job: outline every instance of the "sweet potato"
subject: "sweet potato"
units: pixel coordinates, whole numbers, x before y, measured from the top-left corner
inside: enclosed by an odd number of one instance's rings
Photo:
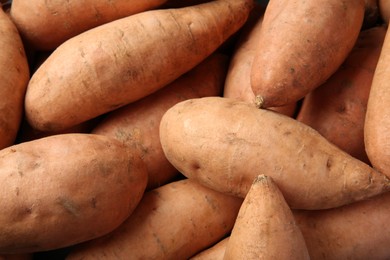
[[[123,224],[110,234],[104,237],[87,242],[75,248],[68,256],[67,260],[81,259],[85,260],[90,259],[187,259],[220,240],[230,232],[242,201],[243,200],[214,191],[187,179],[167,184],[145,193],[144,197],[134,212]]]
[[[250,75],[251,85],[257,100],[257,105],[264,108],[289,104],[297,101],[324,82],[337,70],[353,47],[362,26],[365,8],[364,0],[311,0],[307,1],[293,0],[274,0],[269,3],[265,11],[255,56],[253,62]]]
[[[386,34],[378,62],[375,70],[368,101],[364,129],[364,141],[367,155],[373,167],[385,175],[390,176],[390,104],[390,93],[388,90],[388,84],[390,81],[390,67],[388,66],[390,61],[390,31],[388,28]]]
[[[226,77],[223,96],[229,98],[255,103],[255,95],[251,87],[250,77],[251,69],[258,42],[259,33],[265,8],[258,3],[253,10],[246,23],[240,31],[241,32],[232,54],[227,75]],[[274,107],[269,109],[291,116],[295,115],[296,105],[296,101],[295,103],[280,107]]]
[[[228,242],[230,237],[228,236],[220,241],[214,245],[198,253],[189,259],[192,260],[223,260],[224,254],[225,254],[226,246]]]
[[[15,26],[5,12],[0,8],[0,64],[0,145],[0,149],[4,148],[13,144],[15,140],[22,119],[24,107],[23,108],[25,94],[30,75],[27,59],[23,44],[19,34]]]
[[[379,12],[381,18],[383,22],[387,25],[388,25],[390,16],[390,2],[387,0],[378,0]]]
[[[146,168],[137,151],[129,149],[116,140],[102,136],[90,134],[64,134],[47,137],[7,147],[0,151],[0,165],[1,169],[0,180],[2,187],[0,191],[0,206],[1,210],[0,219],[1,226],[0,239],[0,253],[28,253],[59,248],[83,242],[103,235],[115,229],[130,215],[141,199],[147,183],[147,175]]]
[[[139,101],[130,104],[107,115],[92,131],[92,133],[108,136],[119,140],[132,149],[139,149],[143,160],[147,166],[148,172],[148,181],[147,190],[155,188],[168,182],[178,175],[178,171],[169,162],[165,157],[161,147],[159,136],[159,125],[162,116],[170,107],[179,102],[187,99],[208,96],[220,96],[222,91],[228,63],[228,56],[220,54],[213,54],[203,62],[189,72],[185,74],[171,84]]]
[[[255,179],[248,192],[241,206],[230,236],[224,256],[224,260],[247,259],[245,260],[258,259],[270,260],[275,259],[295,259],[299,260],[310,259],[304,239],[301,232],[296,224],[291,210],[278,187],[271,178],[265,175],[259,175]]]
[[[296,221],[304,236],[309,252],[311,259],[351,259],[355,260],[378,259],[390,259],[389,245],[390,237],[390,228],[388,228],[388,219],[390,212],[390,193],[386,193],[374,198],[338,208],[318,211],[295,211],[294,214]]]
[[[103,24],[125,17],[156,8],[162,5],[167,0],[140,0],[136,1],[120,0],[113,1],[101,0],[88,0],[80,1],[58,0],[54,1],[38,0],[13,0],[10,12],[12,18],[26,42],[38,50],[53,50],[67,40],[85,31]]]
[[[42,130],[58,130],[70,127],[138,100],[162,88],[193,68],[216,50],[221,44],[244,24],[253,6],[252,0],[220,0],[194,6],[172,9],[153,10],[137,14],[97,27],[70,39],[55,50],[33,75],[28,86],[25,101],[27,119],[33,127]]]
[[[260,174],[266,174],[272,177],[284,195],[290,207],[304,209],[320,209],[335,207],[361,200],[388,191],[390,187],[389,179],[376,171],[366,164],[349,155],[328,141],[314,129],[294,119],[269,110],[258,109],[252,104],[221,97],[205,97],[181,102],[175,105],[164,114],[160,126],[160,139],[163,150],[168,160],[184,175],[218,191],[243,198],[247,193],[255,177]]]
[[[304,99],[297,120],[302,122],[310,126],[315,129],[328,140],[351,155],[369,164],[364,145],[364,120],[366,112],[368,98],[376,65],[378,61],[386,31],[384,27],[377,26],[361,32],[358,40],[354,48],[340,68],[332,75],[328,81],[307,95]]]

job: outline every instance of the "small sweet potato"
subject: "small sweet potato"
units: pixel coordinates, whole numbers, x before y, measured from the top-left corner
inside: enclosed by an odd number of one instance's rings
[[[244,198],[248,191],[255,177],[260,174],[267,174],[272,178],[281,190],[290,207],[304,209],[320,209],[336,207],[371,197],[390,190],[389,179],[361,161],[349,155],[327,140],[312,128],[294,119],[272,111],[263,109],[258,109],[252,104],[221,97],[206,97],[184,101],[175,105],[164,114],[160,126],[160,139],[163,150],[168,160],[184,175],[216,190]]]
[[[67,260],[81,259],[85,260],[90,259],[187,259],[225,237],[231,230],[235,221],[242,200],[231,196],[225,195],[203,186],[191,180],[185,179],[166,184],[153,190],[146,192],[142,200],[134,212],[124,223],[109,235],[85,243],[76,248],[68,255]]]
[[[224,256],[225,260],[233,260],[240,259],[253,260],[262,259],[266,260],[281,259],[299,260],[310,259],[303,235],[295,222],[293,214],[279,189],[270,177],[263,175],[259,175],[255,179],[244,200],[241,206],[230,236]]]
[[[102,236],[118,227],[133,211],[141,199],[147,183],[147,175],[146,168],[137,151],[129,149],[118,141],[108,137],[90,134],[63,134],[43,138],[11,146],[0,151],[0,182],[2,186],[0,190],[0,206],[1,210],[0,219],[1,226],[0,239],[0,253],[28,253],[55,249],[79,243]]]
[[[265,108],[290,104],[299,100],[314,89],[325,82],[339,67],[352,49],[361,29],[365,10],[364,0],[311,0],[307,1],[295,0],[274,0],[269,2],[265,11],[255,55],[253,62],[250,76],[251,84],[259,107]]]
[[[116,139],[133,149],[139,149],[143,160],[147,166],[148,172],[148,182],[147,189],[150,190],[168,182],[178,175],[178,171],[169,162],[165,157],[161,147],[159,136],[159,127],[160,121],[163,115],[170,107],[179,102],[187,99],[208,96],[220,96],[222,91],[228,63],[228,56],[220,54],[213,54],[199,65],[170,84],[162,89],[140,100],[110,113],[92,130],[92,133],[108,136]]]

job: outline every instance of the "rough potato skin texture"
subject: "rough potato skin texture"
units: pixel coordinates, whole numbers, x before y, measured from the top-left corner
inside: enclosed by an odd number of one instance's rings
[[[4,148],[13,144],[16,138],[22,118],[25,93],[29,79],[29,69],[26,55],[21,38],[17,29],[6,13],[3,10],[0,5],[0,74],[0,149]]]
[[[121,226],[108,236],[88,242],[75,248],[69,255],[67,260],[107,259],[187,259],[220,240],[230,232],[232,228],[242,201],[241,199],[226,195],[215,191],[188,179],[172,182],[145,193],[144,197],[132,215]]]
[[[251,85],[257,99],[262,101],[257,104],[264,108],[289,104],[297,101],[324,82],[337,70],[353,47],[361,28],[365,9],[364,0],[311,0],[307,1],[295,0],[274,0],[269,2],[264,15],[261,31],[251,71]]]
[[[155,8],[163,4],[165,0],[94,0],[86,0],[82,1],[72,0],[58,0],[54,1],[38,0],[13,0],[10,11],[11,18],[15,23],[26,42],[35,49],[40,50],[53,50],[68,39],[97,26],[128,16]]]
[[[366,164],[354,158],[333,145],[313,129],[289,117],[265,109],[257,109],[254,105],[221,97],[205,97],[181,102],[169,109],[162,118],[160,126],[160,138],[164,153],[169,161],[184,175],[216,190],[244,198],[254,178],[260,174],[266,174],[273,178],[281,190],[290,206],[294,208],[311,209],[331,208],[371,197],[389,190],[389,179],[376,171]]]
[[[315,129],[328,140],[333,143],[341,149],[358,159],[370,164],[365,150],[364,139],[364,126],[368,99],[375,70],[378,61],[386,31],[383,26],[377,26],[361,32],[355,46],[341,67],[329,78],[327,82],[315,89],[304,98],[299,112],[297,116],[297,120],[306,124]]]
[[[224,256],[224,260],[231,260],[242,259],[251,260],[262,259],[266,260],[279,259],[303,260],[310,259],[306,245],[302,234],[295,222],[292,212],[279,189],[270,177],[263,175],[259,175],[254,180],[241,206],[229,239]]]
[[[390,31],[388,27],[381,52],[375,71],[374,75],[368,100],[364,129],[364,139],[367,155],[373,167],[384,174],[390,177],[390,105],[390,93],[388,85],[390,81]]]
[[[33,127],[40,130],[49,131],[65,129],[138,100],[162,88],[193,68],[214,52],[224,42],[244,24],[253,6],[253,0],[221,0],[183,8],[153,10],[137,14],[102,25],[72,38],[58,47],[38,69],[32,77],[29,83],[25,100],[26,117]]]
[[[294,211],[294,216],[298,225],[304,236],[311,258],[320,260],[331,259],[344,259],[355,260],[378,259],[390,259],[389,247],[390,233],[389,223],[390,205],[390,193],[385,193],[373,198],[341,207],[332,209],[316,211]]]
[[[217,96],[221,95],[222,90],[227,68],[228,60],[228,56],[220,54],[213,54],[199,65],[169,85],[158,91],[138,101],[116,110],[105,117],[92,131],[92,133],[109,136],[118,140],[133,149],[139,149],[143,160],[148,168],[148,181],[147,190],[155,188],[168,182],[178,175],[178,171],[172,166],[166,158],[162,150],[159,137],[159,126],[162,116],[169,108],[177,103],[187,99],[208,96]]]
[[[0,207],[2,210],[0,216],[1,229],[0,236],[0,253],[27,253],[55,249],[83,242],[103,235],[110,232],[118,226],[130,215],[141,199],[145,189],[147,180],[146,168],[138,153],[125,148],[121,143],[111,138],[89,134],[64,134],[43,138],[9,147],[0,151],[0,183],[2,183]]]

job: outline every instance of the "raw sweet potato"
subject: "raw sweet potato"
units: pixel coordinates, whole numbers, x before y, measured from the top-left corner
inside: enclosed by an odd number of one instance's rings
[[[67,40],[85,31],[103,24],[128,16],[138,13],[156,8],[166,2],[166,0],[139,0],[135,1],[123,0],[110,1],[104,0],[88,0],[80,1],[58,0],[54,1],[38,0],[13,0],[10,12],[12,18],[27,43],[39,50],[53,50]]]
[[[310,259],[306,245],[302,234],[294,219],[293,213],[284,198],[280,190],[270,177],[263,175],[259,175],[255,179],[244,200],[241,206],[230,236],[224,256],[225,260],[233,260],[240,259],[253,260],[262,259],[266,260],[281,259],[299,260]]]
[[[23,107],[26,88],[30,77],[28,64],[26,55],[22,41],[15,25],[1,7],[0,9],[0,72],[0,149],[4,148],[13,144],[14,142],[22,119],[24,107]]]
[[[390,259],[389,243],[390,241],[390,229],[388,226],[388,222],[390,211],[390,193],[386,193],[374,198],[338,208],[318,211],[295,211],[294,214],[296,221],[304,236],[309,252],[311,259],[351,259],[355,260],[378,259]]]
[[[186,177],[196,180],[206,186],[225,193],[241,197],[245,197],[255,177],[260,174],[266,174],[273,178],[292,208],[309,209],[331,208],[367,198],[388,191],[390,187],[389,179],[376,171],[366,164],[349,155],[329,142],[314,129],[294,119],[269,110],[258,109],[252,104],[221,97],[205,97],[181,102],[175,105],[164,114],[160,126],[160,139],[163,150],[168,160]]]
[[[183,8],[154,10],[140,13],[97,27],[70,39],[56,49],[33,75],[28,86],[25,100],[26,116],[32,126],[40,130],[56,130],[65,129],[138,100],[162,88],[193,68],[216,50],[221,44],[244,24],[253,6],[253,0],[221,0]]]
[[[238,40],[232,54],[227,75],[226,77],[223,96],[226,97],[249,102],[255,102],[255,95],[251,87],[250,77],[251,69],[258,42],[258,39],[265,7],[261,6],[263,5],[257,4],[253,10],[246,23],[241,30]],[[291,104],[279,107],[275,107],[269,108],[275,111],[291,116],[295,115],[296,106],[296,102]]]
[[[226,237],[214,245],[198,253],[189,259],[192,260],[223,260],[224,254],[225,254],[226,246],[229,240],[229,237]]]
[[[200,185],[193,181],[186,179],[167,184],[146,193],[139,205],[127,221],[109,235],[83,244],[73,250],[69,255],[67,260],[81,259],[85,260],[90,259],[187,259],[220,240],[231,231],[242,200],[234,197],[225,195]]]
[[[366,151],[367,154],[372,166],[385,175],[390,176],[390,93],[388,86],[390,79],[390,27],[388,27],[380,55],[375,71],[368,100],[364,129],[364,139]]]
[[[0,165],[1,169],[0,180],[2,187],[0,191],[0,206],[1,210],[0,219],[1,226],[0,239],[0,253],[28,253],[59,248],[83,242],[103,235],[115,229],[131,214],[141,199],[147,183],[147,175],[146,168],[137,151],[129,149],[116,140],[103,136],[88,134],[64,134],[39,139],[7,147],[0,151]]]
[[[159,136],[159,125],[162,116],[170,107],[179,102],[187,99],[208,96],[220,96],[222,91],[228,63],[228,56],[220,54],[213,54],[203,62],[189,72],[185,74],[171,84],[156,92],[136,102],[130,104],[107,115],[92,131],[92,133],[108,136],[119,140],[132,149],[139,149],[143,160],[147,167],[149,176],[147,190],[155,188],[171,180],[178,175],[178,171],[169,162],[165,157],[161,147]]]
[[[274,0],[269,2],[265,11],[255,56],[253,61],[250,78],[252,88],[256,97],[258,106],[264,108],[289,104],[297,101],[323,83],[335,72],[345,59],[355,43],[361,28],[364,16],[365,6],[364,0],[311,0],[307,1],[295,0]]]
[[[358,40],[354,48],[340,68],[332,75],[328,81],[307,95],[304,99],[300,110],[297,119],[315,129],[328,140],[351,155],[369,164],[364,145],[364,120],[366,112],[368,98],[376,65],[378,61],[386,31],[384,27],[377,26],[361,32]]]

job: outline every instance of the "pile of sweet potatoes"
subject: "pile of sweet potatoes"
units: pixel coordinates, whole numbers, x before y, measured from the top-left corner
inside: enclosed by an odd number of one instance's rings
[[[390,81],[390,32],[388,28],[390,2],[378,0],[275,0],[265,1],[243,0],[150,0],[146,1],[104,0],[68,1],[15,0],[0,2],[0,155],[0,259],[222,259],[390,259],[390,228],[386,228],[390,209],[390,93],[386,88]]]

